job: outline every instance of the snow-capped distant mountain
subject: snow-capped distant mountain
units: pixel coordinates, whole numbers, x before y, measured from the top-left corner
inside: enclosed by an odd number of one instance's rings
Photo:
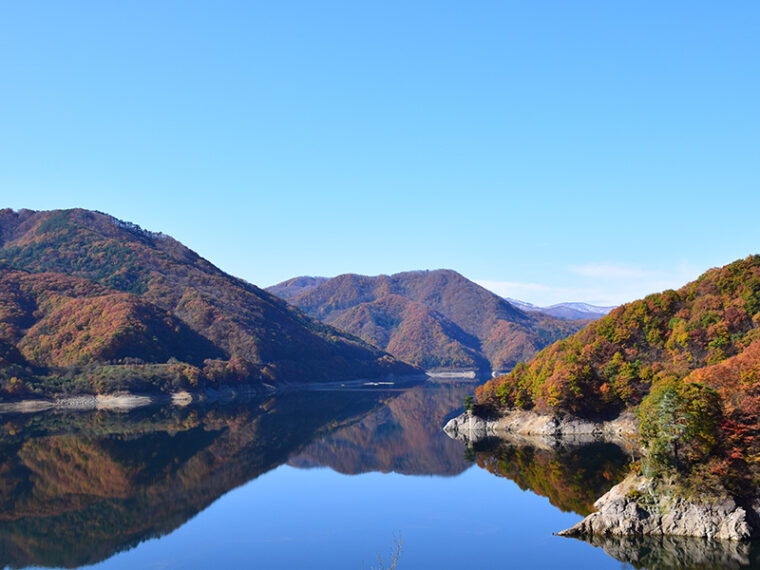
[[[594,320],[606,315],[616,307],[612,306],[597,306],[579,302],[568,302],[555,304],[547,307],[540,307],[530,303],[511,298],[506,298],[506,300],[518,308],[524,311],[539,312],[555,317],[569,320],[588,319]]]

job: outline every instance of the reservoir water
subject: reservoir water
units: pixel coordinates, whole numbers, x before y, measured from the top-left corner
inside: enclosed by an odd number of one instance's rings
[[[578,568],[751,567],[759,561],[755,546],[684,540],[597,540],[592,543],[552,535],[576,522],[592,509],[592,502],[625,475],[629,459],[625,450],[610,443],[548,445],[544,442],[489,442],[472,449],[445,436],[440,427],[460,409],[462,398],[475,389],[471,382],[428,382],[396,389],[385,386],[298,393],[258,402],[203,406],[141,408],[127,412],[57,412],[0,417],[0,567],[178,568],[309,568],[352,569],[389,568],[394,554],[398,555],[398,569],[491,568]]]

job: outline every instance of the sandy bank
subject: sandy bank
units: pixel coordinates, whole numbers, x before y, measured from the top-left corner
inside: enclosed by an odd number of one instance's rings
[[[183,391],[166,394],[140,394],[125,392],[109,394],[68,396],[48,399],[34,399],[4,402],[0,402],[0,414],[7,413],[35,413],[50,410],[64,410],[81,411],[104,410],[127,411],[141,407],[153,405],[165,405],[184,406],[198,402],[210,403],[220,401],[230,401],[263,395],[261,391],[250,388],[235,389],[209,390],[194,392]]]

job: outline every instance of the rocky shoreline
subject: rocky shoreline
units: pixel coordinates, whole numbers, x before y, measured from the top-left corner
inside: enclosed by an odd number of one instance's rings
[[[646,536],[663,537],[671,536],[734,541],[744,541],[760,537],[760,498],[748,504],[740,504],[731,496],[700,500],[694,500],[670,496],[656,491],[650,479],[632,472],[627,478],[611,489],[594,503],[595,511],[569,529],[559,532],[560,536],[584,538],[599,536],[638,537]],[[609,422],[593,422],[576,418],[544,415],[529,411],[512,410],[494,418],[483,418],[468,411],[450,420],[443,429],[449,436],[471,446],[491,437],[513,442],[521,437],[537,438],[554,443],[554,447],[564,443],[589,443],[595,441],[606,441],[636,447],[637,424],[633,415],[627,413]]]
[[[513,434],[559,438],[566,437],[583,437],[590,440],[594,439],[612,441],[617,443],[630,441],[637,433],[635,418],[630,414],[624,414],[614,420],[606,422],[593,422],[577,418],[542,415],[534,412],[521,410],[513,410],[494,418],[484,418],[467,411],[446,423],[443,429],[449,436],[470,445],[491,437],[502,437]]]
[[[739,505],[736,500],[728,496],[713,500],[689,500],[682,498],[664,497],[653,492],[650,481],[646,477],[631,474],[594,503],[596,510],[571,528],[558,533],[562,536],[579,537],[598,535],[649,536],[681,536],[723,540],[744,541],[760,537],[760,499],[748,505]]]

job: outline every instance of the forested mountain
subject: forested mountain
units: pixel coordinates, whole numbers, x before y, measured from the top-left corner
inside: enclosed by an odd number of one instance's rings
[[[636,408],[640,422],[641,440],[647,454],[649,473],[675,474],[684,485],[688,481],[702,489],[727,489],[735,495],[751,490],[754,494],[760,470],[760,267],[760,256],[755,255],[718,269],[712,269],[677,291],[669,290],[617,308],[578,333],[543,350],[530,363],[518,365],[510,374],[488,382],[476,391],[480,409],[531,408],[541,412],[596,417],[612,417],[626,409]]]
[[[267,291],[287,300],[307,292],[317,287],[329,279],[325,277],[299,276],[288,280],[273,286],[266,288]]]
[[[296,278],[270,288],[269,291],[282,295],[309,315],[359,337],[387,351],[400,359],[426,369],[476,368],[484,370],[505,370],[532,356],[543,347],[578,330],[584,323],[560,320],[538,313],[527,313],[515,307],[502,298],[452,270],[404,272],[393,275],[367,276],[348,274],[322,281],[318,278]]]
[[[44,212],[0,210],[0,379],[4,392],[14,394],[55,390],[91,391],[130,387],[151,388],[172,389],[248,379],[278,381],[334,380],[411,373],[415,370],[369,345],[310,318],[273,295],[223,272],[169,236],[149,232],[105,214],[80,209]]]

